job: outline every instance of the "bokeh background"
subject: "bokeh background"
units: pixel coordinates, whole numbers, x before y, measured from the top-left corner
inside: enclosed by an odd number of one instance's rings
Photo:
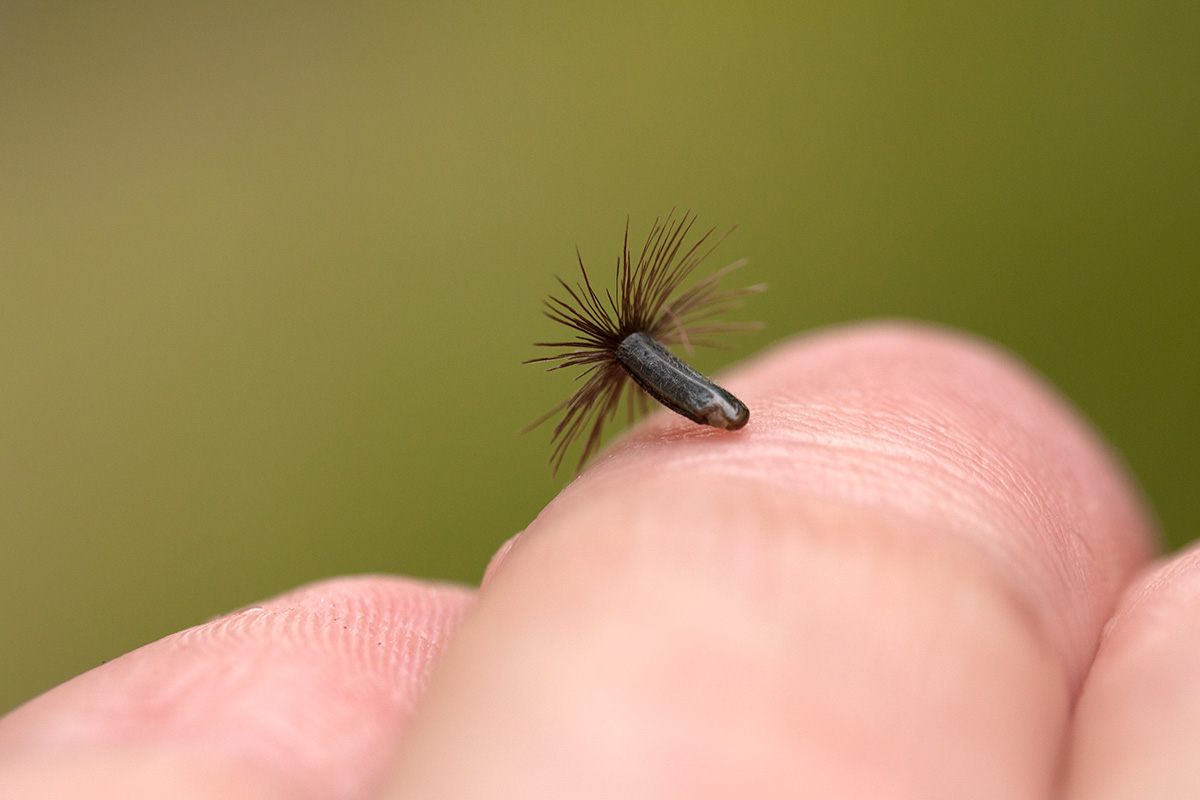
[[[607,275],[629,214],[635,239],[673,205],[698,211],[701,224],[741,224],[710,266],[749,257],[743,280],[772,285],[742,315],[768,324],[739,342],[741,355],[817,326],[885,315],[931,319],[995,339],[1032,363],[1085,411],[1127,460],[1157,507],[1168,547],[1192,538],[1200,470],[1200,5],[1194,2],[916,3],[822,1],[799,3],[656,3],[94,4],[6,2],[0,8],[0,712],[91,666],[165,634],[320,576],[379,570],[474,583],[496,547],[524,526],[567,480],[548,471],[548,430],[517,431],[564,395],[570,379],[520,364],[552,330],[538,303],[574,265],[574,248]],[[736,355],[700,353],[698,367],[717,371]]]

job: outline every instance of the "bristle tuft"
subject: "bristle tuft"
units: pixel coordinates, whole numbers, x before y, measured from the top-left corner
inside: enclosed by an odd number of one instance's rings
[[[692,345],[717,346],[708,335],[754,329],[751,323],[713,323],[710,318],[740,305],[741,297],[764,289],[761,285],[732,290],[717,290],[717,282],[725,275],[745,265],[745,259],[734,262],[681,292],[679,287],[735,228],[713,239],[715,228],[709,229],[688,248],[683,246],[697,218],[689,210],[676,222],[673,208],[663,221],[655,220],[635,265],[631,257],[627,217],[622,255],[618,258],[615,290],[595,291],[577,248],[577,258],[582,279],[573,286],[558,278],[566,297],[550,296],[545,302],[545,315],[575,332],[577,337],[569,341],[538,342],[536,346],[558,348],[560,353],[528,360],[524,363],[551,363],[546,371],[583,366],[583,384],[568,398],[524,429],[529,431],[561,412],[563,416],[553,430],[551,464],[556,473],[573,441],[585,438],[577,473],[600,445],[604,423],[613,418],[623,395],[628,389],[630,416],[646,411],[647,396],[628,375],[616,358],[616,349],[628,335],[641,331],[665,344],[683,344],[690,352]]]

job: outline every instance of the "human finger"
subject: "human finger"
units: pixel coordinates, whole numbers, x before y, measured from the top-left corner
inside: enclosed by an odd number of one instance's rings
[[[41,798],[85,797],[92,798],[358,798],[371,796],[403,734],[416,696],[427,672],[474,594],[463,588],[385,577],[358,577],[316,583],[142,647],[63,684],[0,719],[0,797]]]
[[[1073,800],[1109,800],[1152,797],[1158,800],[1200,797],[1200,705],[1200,561],[1200,547],[1193,546],[1189,551],[1164,561],[1128,589],[1105,633],[1094,664],[1084,684],[1074,721],[1067,796]]]
[[[754,410],[741,433],[713,431],[661,414],[629,436],[556,499],[505,553],[436,673],[400,759],[390,796],[410,798],[691,797],[1040,797],[1056,779],[1071,702],[1119,589],[1151,551],[1152,538],[1137,495],[1103,444],[1078,415],[1014,360],[988,345],[940,330],[887,324],[848,328],[794,341],[730,376],[726,385]]]

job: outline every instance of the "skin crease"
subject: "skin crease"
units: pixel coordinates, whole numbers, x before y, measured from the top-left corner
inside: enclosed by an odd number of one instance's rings
[[[988,345],[938,328],[876,323],[838,329],[787,342],[720,381],[753,409],[750,424],[737,433],[712,430],[660,413],[624,437],[496,555],[480,592],[383,576],[322,582],[146,646],[68,682],[0,719],[0,797],[456,798],[703,797],[1196,797],[1200,713],[1200,558],[1192,553],[1152,566],[1153,533],[1137,491],[1097,435],[1020,364]]]

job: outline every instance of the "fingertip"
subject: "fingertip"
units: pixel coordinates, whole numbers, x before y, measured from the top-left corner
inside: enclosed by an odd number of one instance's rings
[[[379,777],[402,735],[427,673],[474,595],[463,587],[379,576],[365,576],[321,581],[149,644],[59,686],[0,719],[0,742],[9,753],[48,767],[61,755],[57,768],[43,770],[47,782],[69,780],[74,768],[94,770],[101,752],[113,753],[113,764],[147,759],[145,775],[168,775],[161,765],[177,761],[183,766],[205,764],[219,782],[224,774],[258,774],[263,785],[297,796],[355,796]],[[25,769],[22,780],[29,781],[35,774]]]
[[[596,787],[595,796],[834,796],[1037,796],[1050,790],[1073,696],[1119,589],[1150,552],[1152,537],[1136,491],[1091,427],[1025,366],[993,346],[940,329],[901,323],[849,327],[789,341],[727,375],[722,381],[751,407],[751,422],[739,432],[717,431],[661,414],[635,429],[557,497],[490,570],[488,586],[435,679],[392,789],[398,797],[476,797],[488,786],[500,796],[560,796],[568,785]],[[454,768],[463,750],[474,754],[470,772]]]
[[[1200,665],[1200,545],[1194,545],[1186,551],[1164,561],[1135,581],[1123,596],[1085,681],[1076,711],[1070,750],[1068,798],[1200,797],[1200,771],[1193,756],[1200,747],[1200,687],[1196,680]]]
[[[903,321],[882,321],[841,326],[786,340],[725,375],[722,382],[746,402],[753,416],[740,432],[713,431],[662,413],[618,442],[611,452],[564,492],[564,497],[604,493],[616,484],[649,483],[675,475],[695,475],[696,481],[746,479],[825,502],[842,503],[922,520],[979,549],[1030,606],[1049,640],[1059,646],[1075,683],[1089,664],[1099,631],[1123,585],[1157,548],[1157,536],[1146,502],[1121,461],[1090,423],[1025,363],[994,343],[941,326]]]

